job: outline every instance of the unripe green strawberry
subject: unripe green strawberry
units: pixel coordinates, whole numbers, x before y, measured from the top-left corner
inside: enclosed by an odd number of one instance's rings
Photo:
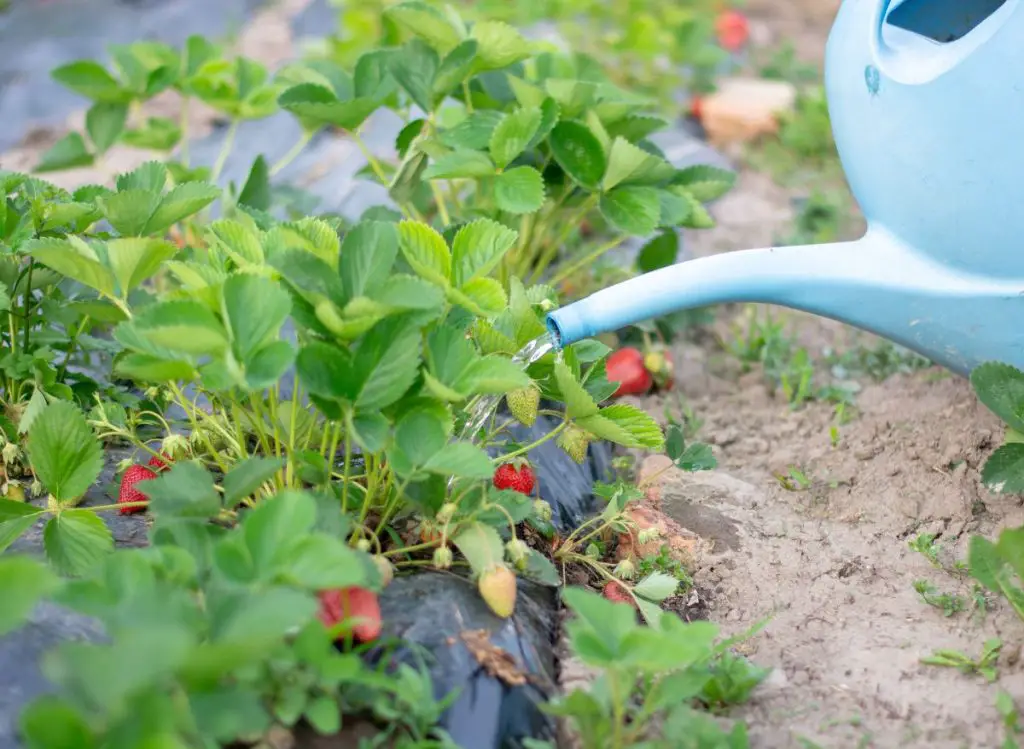
[[[581,428],[571,425],[557,438],[557,445],[571,457],[576,462],[581,464],[585,461],[589,444],[591,440],[591,435]]]
[[[506,395],[506,404],[514,418],[525,426],[531,426],[536,422],[540,399],[540,389],[533,385],[512,391]]]
[[[370,539],[360,538],[355,543],[355,548],[360,551],[364,552],[368,552],[372,545]]]
[[[552,518],[552,509],[550,504],[546,501],[542,499],[536,499],[533,503],[533,511],[537,518],[543,521],[551,523]]]
[[[444,570],[451,567],[453,560],[453,556],[451,551],[448,547],[442,546],[434,550],[432,563],[435,568]]]
[[[377,567],[382,579],[382,588],[386,587],[390,584],[394,577],[394,568],[391,562],[383,556],[376,555],[372,557],[374,563]]]
[[[444,524],[449,522],[457,510],[457,505],[453,503],[450,502],[443,504],[437,513],[436,518],[438,524]]]
[[[515,574],[505,565],[497,565],[482,573],[477,582],[479,593],[490,609],[498,616],[502,618],[509,618],[514,611],[517,591]]]
[[[509,560],[519,568],[522,564],[524,567],[529,551],[529,547],[520,539],[514,538],[506,543],[506,552]]]

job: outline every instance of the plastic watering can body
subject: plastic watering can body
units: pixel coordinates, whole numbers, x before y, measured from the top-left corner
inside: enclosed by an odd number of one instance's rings
[[[561,344],[678,310],[729,302],[762,302],[782,305],[840,320],[896,341],[963,375],[985,360],[999,360],[1024,368],[1024,153],[1017,140],[1024,117],[1024,0],[845,0],[833,25],[826,51],[826,91],[834,134],[842,166],[869,225],[865,236],[855,242],[737,251],[684,262],[623,282],[549,314],[547,327]]]

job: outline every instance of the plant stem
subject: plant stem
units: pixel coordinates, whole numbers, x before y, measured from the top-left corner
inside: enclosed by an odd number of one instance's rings
[[[451,222],[444,197],[436,181],[430,180],[430,186],[437,205],[440,217],[444,227],[447,227]]]
[[[271,167],[270,172],[271,177],[275,175],[291,163],[303,150],[313,137],[313,132],[304,131],[302,135],[287,153]]]
[[[184,96],[182,102],[179,124],[179,128],[181,132],[180,149],[180,159],[183,166],[188,168],[189,164],[189,113],[191,101],[191,97]]]
[[[346,428],[344,436],[344,462],[342,492],[342,512],[347,514],[348,504],[348,498],[351,462],[351,441],[350,430]]]
[[[579,260],[564,267],[550,279],[549,283],[553,286],[568,278],[581,269],[593,263],[604,254],[622,243],[627,238],[624,236],[619,236],[599,246]]]
[[[496,457],[491,461],[496,464],[500,464],[519,456],[523,455],[536,448],[558,435],[562,431],[569,425],[569,421],[563,421],[550,432],[533,442],[509,453],[501,456]]]
[[[211,173],[210,182],[216,182],[222,171],[228,157],[233,147],[235,139],[240,122],[239,120],[232,120],[228,130],[223,144]]]
[[[370,151],[360,136],[356,132],[352,132],[351,137],[361,152],[380,182],[386,187],[389,181],[379,162]]]
[[[578,224],[582,219],[597,203],[599,196],[590,194],[582,203],[575,213],[565,222],[563,230],[540,257],[540,261],[534,266],[530,283],[536,283],[556,255],[559,249],[570,235],[574,229],[578,229]],[[521,275],[525,275],[525,269]]]

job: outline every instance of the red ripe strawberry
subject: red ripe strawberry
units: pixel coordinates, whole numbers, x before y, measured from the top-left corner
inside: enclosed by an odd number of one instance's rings
[[[604,587],[602,593],[606,599],[615,603],[624,603],[633,606],[635,604],[630,594],[619,582],[613,581],[609,581]]]
[[[493,477],[493,485],[500,490],[512,490],[527,495],[531,494],[537,481],[533,468],[527,461],[518,459],[501,465],[496,470]]]
[[[690,112],[694,120],[698,122],[702,121],[702,113],[703,99],[698,95],[692,95],[690,103]]]
[[[320,604],[319,617],[327,628],[351,619],[355,620],[351,629],[354,640],[361,643],[368,643],[377,639],[381,632],[381,612],[377,594],[362,587],[349,587],[318,592]],[[346,635],[339,635],[338,641],[343,641]]]
[[[173,462],[166,452],[162,452],[160,457],[152,456],[148,461],[147,465],[159,472],[167,468],[169,463]]]
[[[744,14],[734,10],[729,10],[720,14],[715,23],[715,28],[719,43],[723,48],[731,52],[735,52],[739,50],[746,44],[749,34],[748,22]]]
[[[606,370],[608,382],[621,384],[612,397],[618,397],[624,395],[639,395],[646,394],[652,386],[653,380],[651,375],[644,365],[644,357],[638,349],[627,347],[618,350],[609,356],[606,362]]]
[[[148,502],[148,497],[135,486],[140,482],[155,479],[158,475],[148,467],[140,465],[131,465],[123,475],[118,497],[117,504],[124,504],[142,502]],[[119,514],[126,515],[145,511],[145,506],[137,506],[133,507],[119,507]]]

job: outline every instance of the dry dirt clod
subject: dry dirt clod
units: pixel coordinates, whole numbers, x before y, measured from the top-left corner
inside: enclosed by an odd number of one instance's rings
[[[712,143],[721,146],[737,143],[749,143],[762,136],[773,134],[778,130],[778,115],[792,110],[796,100],[796,88],[788,82],[741,78],[729,78],[718,82],[718,90],[703,99],[701,121]]]

